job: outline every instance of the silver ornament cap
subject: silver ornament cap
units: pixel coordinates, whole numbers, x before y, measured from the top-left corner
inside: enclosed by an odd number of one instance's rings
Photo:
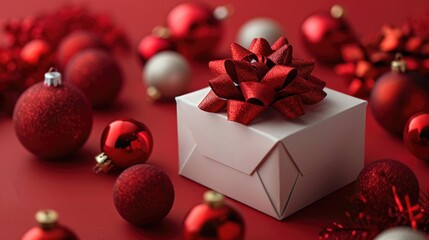
[[[52,68],[47,72],[45,73],[44,78],[44,84],[47,86],[55,86],[53,87],[61,86],[62,84],[62,76],[60,72],[56,71],[56,69]]]

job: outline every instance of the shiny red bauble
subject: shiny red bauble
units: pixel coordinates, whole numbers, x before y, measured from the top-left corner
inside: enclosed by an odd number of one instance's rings
[[[156,54],[162,51],[173,51],[175,50],[175,46],[174,42],[167,38],[162,37],[151,34],[144,37],[139,43],[137,48],[137,52],[142,64],[144,64],[152,57]]]
[[[177,42],[179,52],[188,57],[193,58],[207,57],[214,51],[222,36],[223,28],[222,23],[213,15],[213,9],[201,3],[196,3],[186,2],[178,5],[171,10],[167,17],[167,27],[169,28],[172,39]]]
[[[383,75],[377,80],[370,97],[369,105],[375,118],[381,126],[391,133],[401,136],[403,132],[406,123],[411,116],[422,111],[429,111],[429,85],[428,81],[417,73],[411,72],[391,71]]]
[[[79,238],[68,228],[59,224],[58,221],[58,215],[55,211],[51,210],[42,210],[36,213],[36,219],[39,226],[34,227],[27,231],[20,240],[78,240]]]
[[[429,113],[419,113],[412,116],[408,121],[404,129],[403,136],[403,141],[408,150],[412,153],[417,157],[421,159],[429,162]]]
[[[171,181],[168,176],[160,168],[146,164],[138,164],[127,169],[122,172],[117,179],[114,185],[113,196],[114,204],[119,214],[126,220],[134,225],[141,226],[153,225],[161,221],[171,210],[174,200],[174,189]]]
[[[83,50],[91,48],[96,48],[105,49],[102,39],[98,35],[91,32],[85,31],[75,31],[66,36],[61,42],[58,47],[57,54],[57,58],[59,66],[64,69],[72,57]]]
[[[34,85],[23,93],[19,99],[15,107],[13,117],[14,125],[16,134],[19,140],[25,148],[40,158],[56,159],[67,156],[75,152],[82,147],[88,138],[92,128],[92,111],[91,106],[84,94],[79,89],[68,83],[61,83],[61,75],[57,72],[50,72],[45,74],[45,81]]]
[[[49,44],[46,41],[38,39],[35,39],[25,44],[21,51],[20,56],[23,61],[31,65],[37,65],[44,58],[49,56],[51,52],[51,48]]]
[[[385,159],[383,160],[379,160],[371,163],[364,168],[359,175],[357,181],[357,189],[358,195],[365,199],[365,202],[374,209],[387,210],[390,206],[395,205],[395,200],[394,193],[396,193],[400,200],[404,200],[407,195],[412,205],[417,204],[419,197],[419,192],[420,190],[417,178],[411,169],[404,164],[396,160]]]
[[[224,197],[219,193],[211,191],[205,192],[204,199],[205,203],[197,205],[190,210],[185,219],[183,225],[183,240],[204,240],[209,239],[236,240],[244,239],[244,232],[245,228],[242,216],[233,208],[224,202]]]
[[[305,19],[301,26],[301,35],[303,43],[308,52],[314,56],[319,62],[327,64],[334,64],[343,61],[341,47],[346,44],[356,42],[356,38],[353,33],[349,25],[343,16],[343,10],[339,5],[334,5],[331,10],[331,13],[325,12],[314,14]]]
[[[100,143],[102,152],[96,158],[97,163],[94,169],[95,173],[100,171],[109,172],[113,167],[122,168],[126,168],[136,164],[143,163],[148,159],[151,154],[153,146],[153,139],[150,130],[142,123],[133,119],[119,119],[112,122],[106,126],[102,134]]]
[[[65,80],[76,86],[83,91],[90,101],[93,107],[103,107],[111,105],[116,99],[122,87],[123,81],[123,77],[121,69],[118,63],[110,53],[99,49],[88,49],[83,51],[82,51],[74,56],[67,65],[65,72]]]

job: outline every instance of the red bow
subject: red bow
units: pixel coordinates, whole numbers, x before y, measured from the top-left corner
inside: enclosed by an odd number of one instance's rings
[[[199,105],[200,109],[210,112],[217,112],[222,111],[226,108],[228,119],[246,125],[270,106],[287,118],[291,119],[304,114],[303,104],[316,104],[325,98],[326,94],[323,90],[325,82],[311,75],[314,65],[314,61],[301,60],[292,58],[292,47],[285,37],[280,37],[271,47],[265,39],[259,38],[253,40],[248,50],[235,43],[231,44],[232,59],[211,61],[208,66],[218,76],[208,82],[212,89]]]

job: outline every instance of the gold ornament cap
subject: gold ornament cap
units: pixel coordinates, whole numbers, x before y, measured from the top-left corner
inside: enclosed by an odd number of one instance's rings
[[[101,172],[107,173],[112,169],[114,168],[114,164],[104,152],[102,152],[95,157],[96,163],[93,168],[93,171],[97,174]]]
[[[337,4],[336,4],[332,6],[330,10],[330,13],[332,17],[338,19],[343,18],[345,14],[345,10],[344,9],[341,5]]]
[[[403,57],[402,54],[398,53],[395,56],[395,61],[394,59],[391,63],[391,71],[393,72],[402,73],[406,72],[407,68],[406,62]]]
[[[235,11],[233,5],[229,4],[225,4],[227,5],[223,5],[216,7],[213,11],[213,15],[217,20],[222,21],[226,20],[228,18],[232,15],[233,15],[234,11]]]
[[[147,95],[150,99],[150,100],[155,101],[156,101],[162,98],[162,94],[161,93],[157,88],[153,86],[149,86],[146,91]]]
[[[49,209],[39,210],[35,215],[35,218],[40,228],[44,229],[45,230],[49,230],[55,228],[57,224],[59,216],[57,212],[55,210]]]
[[[156,36],[161,38],[168,39],[171,37],[171,33],[169,29],[168,28],[164,26],[158,26],[160,25],[156,26],[152,29],[152,34]]]
[[[204,202],[212,208],[218,208],[224,205],[224,197],[222,194],[211,190],[204,193]]]

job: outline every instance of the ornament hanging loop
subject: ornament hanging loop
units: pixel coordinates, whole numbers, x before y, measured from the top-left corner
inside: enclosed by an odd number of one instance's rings
[[[44,84],[47,86],[55,86],[53,87],[61,86],[62,84],[62,82],[61,73],[60,73],[53,67],[51,67],[48,72],[45,73],[44,78]]]
[[[394,59],[391,63],[391,71],[394,72],[402,73],[406,72],[407,69],[406,62],[403,57],[402,54],[398,53],[395,56],[395,61]]]

